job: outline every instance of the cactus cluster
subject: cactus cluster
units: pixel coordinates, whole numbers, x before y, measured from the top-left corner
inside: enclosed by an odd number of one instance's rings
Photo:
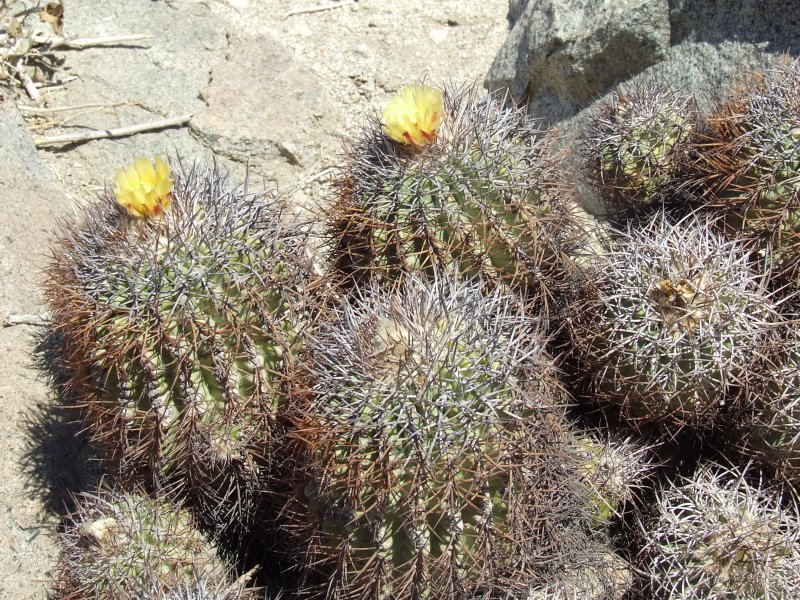
[[[502,95],[478,96],[474,89],[448,91],[443,99],[441,125],[425,146],[399,143],[386,135],[376,119],[350,148],[349,157],[338,178],[340,195],[334,205],[328,230],[334,257],[340,268],[360,280],[374,278],[396,282],[406,273],[443,271],[457,275],[483,275],[491,281],[501,280],[537,291],[548,291],[557,284],[566,254],[579,242],[580,235],[557,182],[555,156],[539,125],[525,115],[525,110],[506,107]]]
[[[277,408],[281,401],[285,363],[296,353],[309,268],[300,233],[282,223],[282,202],[237,188],[216,171],[191,167],[176,180],[169,213],[157,220],[137,220],[120,211],[108,197],[89,205],[85,222],[67,227],[48,272],[48,296],[55,328],[64,336],[63,365],[72,373],[71,386],[85,410],[87,427],[106,461],[124,481],[137,481],[151,489],[167,489],[175,497],[198,504],[201,515],[225,528],[251,520],[268,472],[269,445]]]
[[[500,95],[410,85],[352,142],[334,181],[332,206],[323,229],[328,251],[312,266],[303,229],[288,221],[280,199],[234,186],[216,170],[181,169],[173,183],[168,163],[140,160],[117,176],[117,206],[108,194],[89,206],[83,222],[65,227],[48,273],[47,296],[63,344],[61,358],[91,434],[118,485],[141,484],[141,489],[90,496],[66,526],[61,584],[63,598],[156,597],[174,600],[231,600],[253,597],[247,577],[236,579],[204,538],[255,544],[265,560],[289,567],[285,590],[290,597],[372,600],[707,598],[792,598],[800,592],[800,525],[793,497],[800,478],[800,355],[793,295],[797,293],[798,121],[799,62],[752,79],[710,115],[701,115],[692,101],[653,81],[620,90],[596,113],[584,138],[585,170],[619,223],[590,244],[571,207],[573,198],[547,131]],[[707,462],[722,456],[750,466],[723,468]]]

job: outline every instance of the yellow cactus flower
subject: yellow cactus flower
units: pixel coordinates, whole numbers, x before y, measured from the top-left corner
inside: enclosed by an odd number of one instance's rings
[[[154,158],[154,163],[143,157],[136,159],[130,167],[121,169],[116,173],[115,180],[116,185],[115,194],[117,202],[129,212],[132,216],[140,218],[147,218],[161,215],[171,207],[173,182],[170,176],[172,168],[159,157]]]
[[[384,132],[392,139],[403,144],[421,147],[432,141],[441,122],[444,109],[442,93],[434,88],[421,84],[413,84],[405,87],[395,96],[390,100],[383,113]]]

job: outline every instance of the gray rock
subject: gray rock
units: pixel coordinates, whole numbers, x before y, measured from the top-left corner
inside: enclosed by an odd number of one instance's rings
[[[333,125],[340,119],[316,77],[295,60],[293,53],[273,37],[236,36],[231,38],[227,60],[212,70],[210,83],[202,94],[208,106],[195,114],[190,123],[192,133],[214,152],[241,162],[248,162],[255,171],[281,181],[293,167],[302,167],[313,161],[314,148],[309,139],[326,140]]]
[[[0,280],[4,284],[0,289],[0,322],[10,313],[35,313],[41,310],[36,303],[40,297],[39,284],[40,278],[39,271],[44,262],[44,257],[51,238],[51,230],[58,219],[66,214],[69,208],[69,203],[65,195],[57,185],[52,174],[40,158],[32,142],[30,135],[13,99],[0,100],[0,217]]]
[[[485,80],[486,86],[491,89],[507,87],[518,99],[527,95],[531,112],[556,123],[571,117],[618,84],[640,73],[663,75],[674,87],[692,90],[703,107],[712,98],[722,93],[748,69],[762,67],[776,54],[799,51],[800,23],[797,0],[624,0],[513,0],[508,11],[512,27]]]
[[[569,116],[620,81],[664,59],[670,43],[669,7],[666,0],[540,0],[512,4],[510,14],[515,22],[486,79],[486,85],[491,89],[507,87],[517,99],[527,95],[537,115],[556,120]]]
[[[29,173],[31,178],[43,181],[53,181],[52,175],[42,162],[31,140],[28,129],[17,108],[12,98],[6,98],[4,89],[0,87],[0,138],[2,142],[0,146],[0,173],[5,174],[2,179],[6,179],[12,170],[19,170],[25,173]],[[9,184],[5,181],[0,181],[1,190]],[[3,193],[9,193],[10,189],[6,188]]]

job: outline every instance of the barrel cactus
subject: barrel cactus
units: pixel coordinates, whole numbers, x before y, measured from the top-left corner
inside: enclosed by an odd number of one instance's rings
[[[577,464],[564,419],[563,397],[538,319],[525,314],[519,300],[497,291],[484,298],[477,282],[459,284],[438,280],[428,284],[411,275],[401,290],[365,294],[361,302],[339,308],[338,316],[310,339],[304,367],[310,392],[305,401],[296,400],[292,443],[297,463],[292,489],[301,492],[287,503],[285,528],[297,533],[306,567],[306,590],[326,598],[423,598],[524,597],[531,585],[546,578],[566,562],[571,550],[566,529],[582,522],[589,497],[577,478]]]
[[[189,512],[163,498],[150,498],[139,492],[126,492],[101,489],[97,494],[81,494],[76,512],[72,514],[60,538],[62,543],[58,597],[66,599],[95,600],[134,600],[164,598],[179,591],[200,585],[228,591],[228,596],[220,596],[218,600],[256,599],[255,590],[247,587],[246,577],[237,579],[228,565],[218,557],[215,547],[201,534]]]
[[[747,248],[714,232],[703,217],[691,215],[674,224],[660,213],[638,228],[630,224],[627,231],[610,240],[605,254],[587,273],[588,284],[572,309],[568,321],[576,361],[588,396],[596,402],[621,406],[623,416],[636,426],[642,421],[661,423],[673,433],[684,425],[699,427],[712,425],[724,404],[734,399],[753,376],[755,357],[769,344],[778,318],[775,301],[765,289],[765,277],[750,269]]]
[[[755,474],[735,469],[727,469],[711,464],[703,464],[694,476],[664,490],[658,503],[656,521],[647,527],[648,540],[642,552],[642,567],[649,575],[656,598],[675,600],[704,599],[759,599],[772,598],[786,600],[798,597],[800,590],[800,524],[795,507],[783,505],[781,495],[758,482],[749,482],[748,477]]]
[[[593,182],[608,208],[615,212],[628,209],[640,209],[670,200],[674,192],[680,167],[684,164],[690,145],[690,140],[698,119],[698,111],[692,99],[669,88],[664,82],[652,78],[617,89],[608,100],[603,101],[589,121],[582,139],[585,161],[584,171]]]
[[[310,269],[299,230],[282,222],[283,210],[280,200],[236,187],[218,170],[193,167],[178,175],[167,200],[151,197],[157,186],[147,184],[155,172],[139,160],[140,174],[131,169],[117,188],[118,205],[107,195],[88,206],[84,222],[67,225],[48,271],[47,295],[55,329],[64,337],[62,360],[71,375],[69,383],[85,410],[87,429],[116,475],[123,480],[165,490],[198,506],[198,514],[220,528],[245,526],[253,516],[268,469],[269,443],[276,410],[282,398],[283,372],[298,349],[305,285]],[[133,187],[134,193],[120,192],[119,187]]]
[[[392,283],[408,272],[446,272],[470,276],[481,274],[491,281],[502,280],[547,293],[559,285],[564,260],[582,236],[561,196],[563,192],[556,183],[556,165],[550,146],[538,124],[526,116],[525,110],[506,107],[502,95],[479,96],[475,89],[450,90],[443,94],[426,86],[411,86],[389,105],[381,122],[374,118],[349,150],[347,160],[338,177],[339,197],[333,207],[328,227],[334,261],[355,279],[375,278]]]
[[[723,212],[729,229],[734,233],[760,237],[770,254],[775,272],[797,282],[800,275],[800,59],[774,66],[769,72],[752,74],[741,89],[733,94],[709,117],[701,139],[695,164],[699,184],[698,191],[703,203]]]

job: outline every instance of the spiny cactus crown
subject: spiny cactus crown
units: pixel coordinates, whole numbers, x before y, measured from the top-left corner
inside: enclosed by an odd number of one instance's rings
[[[696,126],[697,110],[691,99],[670,89],[663,83],[653,79],[616,90],[609,101],[601,105],[587,126],[587,130],[583,137],[584,153],[587,159],[585,171],[595,182],[603,198],[611,208],[620,209],[650,205],[667,198],[669,188],[675,184],[675,173],[684,160],[692,133]]]
[[[593,493],[592,512],[599,523],[604,524],[620,510],[625,503],[634,500],[639,489],[643,487],[643,481],[654,467],[647,460],[648,448],[630,439],[618,439],[600,432],[577,438],[577,453],[583,459],[580,470],[585,481]]]
[[[648,542],[643,552],[657,597],[678,600],[702,598],[710,600],[740,598],[795,598],[800,591],[800,524],[795,508],[783,506],[781,498],[760,483],[749,483],[747,472],[704,464],[693,477],[664,491],[659,502],[657,524],[647,533]]]

